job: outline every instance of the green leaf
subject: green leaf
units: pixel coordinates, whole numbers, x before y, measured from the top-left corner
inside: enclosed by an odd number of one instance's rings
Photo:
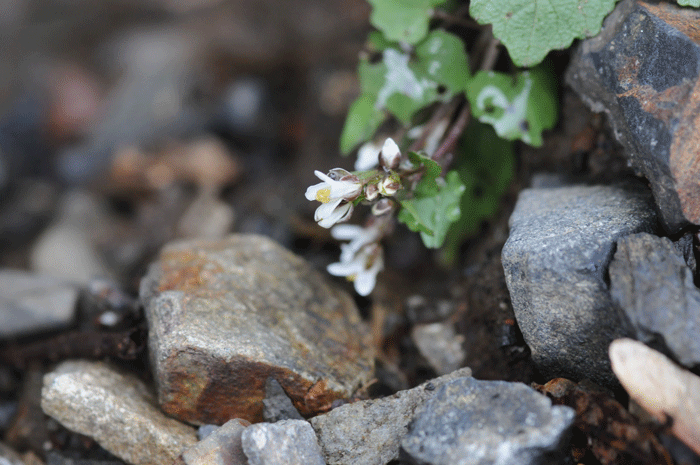
[[[698,8],[700,8],[700,0],[677,0],[677,3],[681,6],[688,6]]]
[[[420,109],[436,101],[446,101],[456,93],[463,91],[470,76],[467,61],[467,57],[462,41],[455,36],[443,31],[432,31],[416,49],[415,57],[395,47],[388,47],[383,50],[381,62],[371,63],[366,60],[361,61],[358,70],[363,94],[376,96],[376,107],[386,109],[404,124],[408,124],[412,116]]]
[[[382,111],[375,108],[375,98],[363,93],[350,107],[340,139],[340,149],[343,154],[348,154],[356,145],[369,139],[374,133],[386,118],[386,114]]]
[[[493,35],[502,41],[507,48],[514,63],[519,66],[532,66],[542,61],[550,50],[568,48],[574,39],[594,36],[600,31],[603,19],[613,9],[616,0],[472,0],[470,4],[470,15],[481,24],[493,24]]]
[[[424,178],[414,192],[414,198],[401,201],[402,208],[398,216],[399,221],[404,222],[412,231],[420,231],[421,237],[427,248],[438,248],[442,246],[449,228],[452,223],[460,218],[460,200],[466,188],[461,181],[459,174],[455,171],[449,171],[445,180]]]
[[[470,74],[463,41],[454,35],[441,30],[433,30],[427,38],[416,47],[415,53],[418,61],[416,67],[423,75],[428,76],[454,93],[464,90]]]
[[[515,160],[512,142],[499,138],[491,126],[477,122],[471,122],[460,141],[458,155],[455,167],[466,189],[465,193],[462,197],[460,206],[461,214],[459,220],[452,224],[447,234],[442,253],[442,260],[450,265],[455,262],[461,245],[467,237],[477,233],[482,222],[497,213],[501,197],[508,189],[514,176],[515,168]]]
[[[467,85],[467,95],[473,115],[481,121],[492,125],[500,137],[510,140],[519,139],[533,146],[540,146],[542,142],[541,132],[554,126],[557,119],[557,107],[556,88],[553,76],[543,65],[521,73],[514,78],[506,74],[489,71],[479,71]]]
[[[432,15],[432,11],[435,6],[442,4],[446,0],[368,0],[373,8],[370,18],[371,24],[383,32],[387,39],[391,41],[402,42],[410,44],[416,44],[424,38],[428,30],[428,25]]]
[[[417,168],[421,166],[425,166],[426,170],[421,181],[425,183],[429,180],[434,180],[441,175],[442,168],[437,162],[423,154],[416,152],[410,151],[407,155],[412,164]]]

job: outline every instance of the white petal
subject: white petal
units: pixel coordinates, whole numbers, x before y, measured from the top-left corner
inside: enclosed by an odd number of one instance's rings
[[[342,199],[337,199],[324,204],[322,204],[318,207],[315,212],[314,219],[317,223],[331,216],[336,208],[342,201]]]
[[[315,170],[314,173],[318,178],[325,182],[330,184],[331,183],[335,182],[335,181],[325,174],[317,170]]]
[[[359,194],[362,188],[362,184],[358,182],[342,181],[332,181],[330,187],[330,199],[345,198],[350,198],[354,197]]]
[[[340,240],[352,240],[357,236],[361,234],[364,229],[360,226],[356,225],[338,225],[331,230],[331,234],[335,239]]]
[[[381,149],[378,145],[371,142],[367,142],[358,149],[357,158],[355,165],[355,170],[360,171],[365,171],[374,168],[378,163],[378,156]]]
[[[372,291],[375,286],[376,282],[376,274],[365,272],[357,274],[357,275],[354,281],[354,286],[357,293],[362,296],[368,296]]]
[[[327,183],[323,182],[315,185],[313,185],[307,188],[305,195],[308,200],[317,200],[316,197],[318,191],[324,188],[328,188],[329,187]]]
[[[360,263],[356,261],[346,262],[342,262],[333,263],[328,265],[327,268],[328,273],[335,276],[343,276],[343,277],[355,275],[360,272],[362,267]]]
[[[335,202],[321,205],[316,211],[320,219],[316,219],[319,225],[325,228],[330,228],[335,224],[340,221],[347,219],[351,211],[352,205],[350,202],[339,206],[338,205],[342,199],[339,199]],[[328,209],[324,209],[319,215],[319,211],[322,207],[326,207],[330,205],[337,205],[328,215]]]
[[[382,148],[381,155],[383,162],[384,166],[391,167],[395,164],[394,163],[398,164],[398,159],[400,156],[400,150],[398,146],[392,138],[387,138]]]

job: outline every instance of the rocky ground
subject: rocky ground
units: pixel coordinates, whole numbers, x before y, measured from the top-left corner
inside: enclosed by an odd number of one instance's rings
[[[100,3],[10,0],[1,34],[8,45],[0,59],[0,330],[0,465],[236,464],[700,464],[700,295],[696,261],[698,234],[697,130],[700,118],[700,45],[695,28],[699,14],[669,5],[621,1],[600,36],[551,57],[560,78],[561,118],[540,149],[519,145],[517,175],[496,216],[465,242],[456,266],[448,267],[423,247],[417,235],[399,226],[386,245],[386,267],[369,297],[356,296],[350,283],[328,276],[324,267],[337,259],[339,245],[313,221],[313,206],[303,195],[316,170],[353,165],[336,154],[344,114],[358,91],[354,68],[368,28],[369,5],[362,1],[223,2],[204,0]]]

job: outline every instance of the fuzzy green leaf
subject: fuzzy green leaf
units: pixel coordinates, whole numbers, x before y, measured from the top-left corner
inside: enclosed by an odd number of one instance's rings
[[[442,168],[437,162],[423,154],[416,152],[408,152],[408,156],[409,160],[417,168],[421,166],[425,166],[426,170],[423,176],[422,181],[424,185],[428,180],[434,180],[441,175]]]
[[[476,233],[483,221],[496,213],[501,198],[510,185],[515,173],[515,159],[513,149],[513,143],[498,137],[491,126],[473,121],[468,127],[459,144],[459,155],[455,168],[466,188],[465,194],[461,198],[461,214],[459,220],[452,224],[447,235],[442,254],[443,261],[451,264],[455,262],[460,247],[466,238]]]
[[[416,44],[424,38],[428,31],[428,25],[432,15],[432,11],[435,6],[442,4],[446,0],[368,0],[373,8],[370,18],[371,24],[381,31],[391,41],[402,42],[410,44]]]
[[[472,0],[470,4],[470,15],[481,24],[493,24],[493,35],[502,41],[507,48],[512,59],[519,66],[532,66],[541,62],[549,51],[569,47],[574,39],[594,36],[600,31],[603,19],[613,9],[616,0]]]
[[[467,85],[467,93],[473,115],[481,121],[492,125],[500,137],[510,140],[519,139],[533,146],[540,146],[542,142],[541,134],[543,130],[552,128],[557,120],[557,108],[556,87],[551,73],[543,65],[520,73],[514,79],[511,75],[489,71],[479,71]]]
[[[681,6],[688,6],[698,8],[700,8],[700,0],[677,0],[677,3]]]
[[[371,137],[386,118],[386,114],[382,111],[375,108],[375,99],[374,97],[363,94],[352,104],[348,112],[340,140],[340,149],[343,154],[348,154],[356,145],[367,140]]]
[[[449,171],[445,180],[423,179],[414,192],[414,198],[407,200],[401,201],[402,208],[398,216],[398,220],[404,223],[413,231],[420,231],[421,237],[427,248],[437,248],[441,247],[451,224],[460,218],[460,200],[466,188],[461,181],[459,174],[455,171]]]

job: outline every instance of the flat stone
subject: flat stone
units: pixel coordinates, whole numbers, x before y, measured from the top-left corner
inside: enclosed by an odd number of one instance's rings
[[[198,443],[186,450],[182,455],[186,465],[248,465],[248,460],[243,451],[241,439],[242,434],[246,427],[250,426],[249,422],[239,419],[232,419],[227,422]]]
[[[144,383],[131,374],[121,372],[102,362],[65,361],[45,376],[41,402],[44,412],[75,432],[91,437],[105,449],[126,462],[136,465],[155,465],[182,463],[179,457],[183,450],[197,442],[195,429],[166,416],[158,409],[155,399]]]
[[[438,375],[443,375],[448,374],[456,370],[460,367],[466,356],[466,354],[463,348],[464,336],[456,333],[454,324],[445,322],[437,322],[428,324],[414,325],[411,332],[411,336],[419,351]]]
[[[0,339],[25,335],[30,333],[64,328],[70,324],[74,318],[79,290],[76,285],[61,279],[26,272],[18,270],[0,269]]]
[[[700,35],[696,27],[700,20],[700,11],[689,8],[681,8],[670,2],[648,3],[641,1],[626,0],[621,2],[606,20],[600,34],[581,43],[567,73],[566,80],[594,111],[608,113],[616,137],[626,149],[632,168],[649,179],[665,225],[669,231],[675,232],[689,222],[700,224],[700,152],[696,149],[700,144],[700,134],[697,130],[700,125]]]
[[[401,463],[428,465],[514,464],[523,465],[547,465],[561,462],[563,455],[562,450],[568,442],[569,432],[574,420],[574,410],[565,406],[552,406],[550,400],[524,384],[501,381],[480,381],[473,378],[460,378],[442,386],[435,395],[418,409],[406,435],[401,442]]]
[[[370,335],[351,297],[345,292],[330,285],[326,278],[304,261],[265,236],[233,235],[219,241],[196,240],[175,242],[166,246],[141,283],[141,297],[148,319],[150,356],[158,388],[158,397],[163,410],[174,417],[196,424],[209,423],[222,424],[233,418],[242,418],[252,422],[261,422],[265,382],[270,376],[277,380],[303,416],[328,408],[332,400],[349,397],[373,376],[373,351]]]
[[[700,454],[700,377],[675,365],[670,359],[640,342],[630,339],[621,339],[613,342],[610,347],[610,356],[613,369],[629,396],[656,418],[661,424],[669,424],[674,434],[698,454]]]
[[[382,465],[398,458],[400,443],[417,408],[433,396],[440,387],[452,380],[471,376],[471,369],[463,368],[452,373],[432,380],[412,389],[398,392],[394,395],[379,399],[362,401],[343,405],[325,414],[314,417],[310,421],[318,437],[326,462],[330,465],[340,465],[371,464]]]
[[[636,339],[651,345],[658,344],[670,350],[675,359],[689,368],[700,364],[700,292],[693,282],[694,276],[681,254],[670,240],[645,233],[641,233],[621,238],[618,242],[617,250],[609,268],[610,278],[610,289],[613,299],[623,310],[632,327],[632,334]]]
[[[525,340],[532,352],[532,359],[546,378],[563,377],[577,380],[587,378],[604,385],[615,384],[607,356],[607,347],[612,340],[626,334],[624,325],[610,297],[606,280],[606,271],[618,239],[632,233],[652,231],[657,223],[651,196],[644,186],[631,184],[624,186],[579,186],[545,189],[527,189],[522,191],[510,220],[510,235],[502,251],[502,261],[514,311]]]
[[[249,465],[325,465],[313,428],[305,420],[283,420],[276,423],[259,423],[246,428],[242,434],[242,446],[247,457]]]

